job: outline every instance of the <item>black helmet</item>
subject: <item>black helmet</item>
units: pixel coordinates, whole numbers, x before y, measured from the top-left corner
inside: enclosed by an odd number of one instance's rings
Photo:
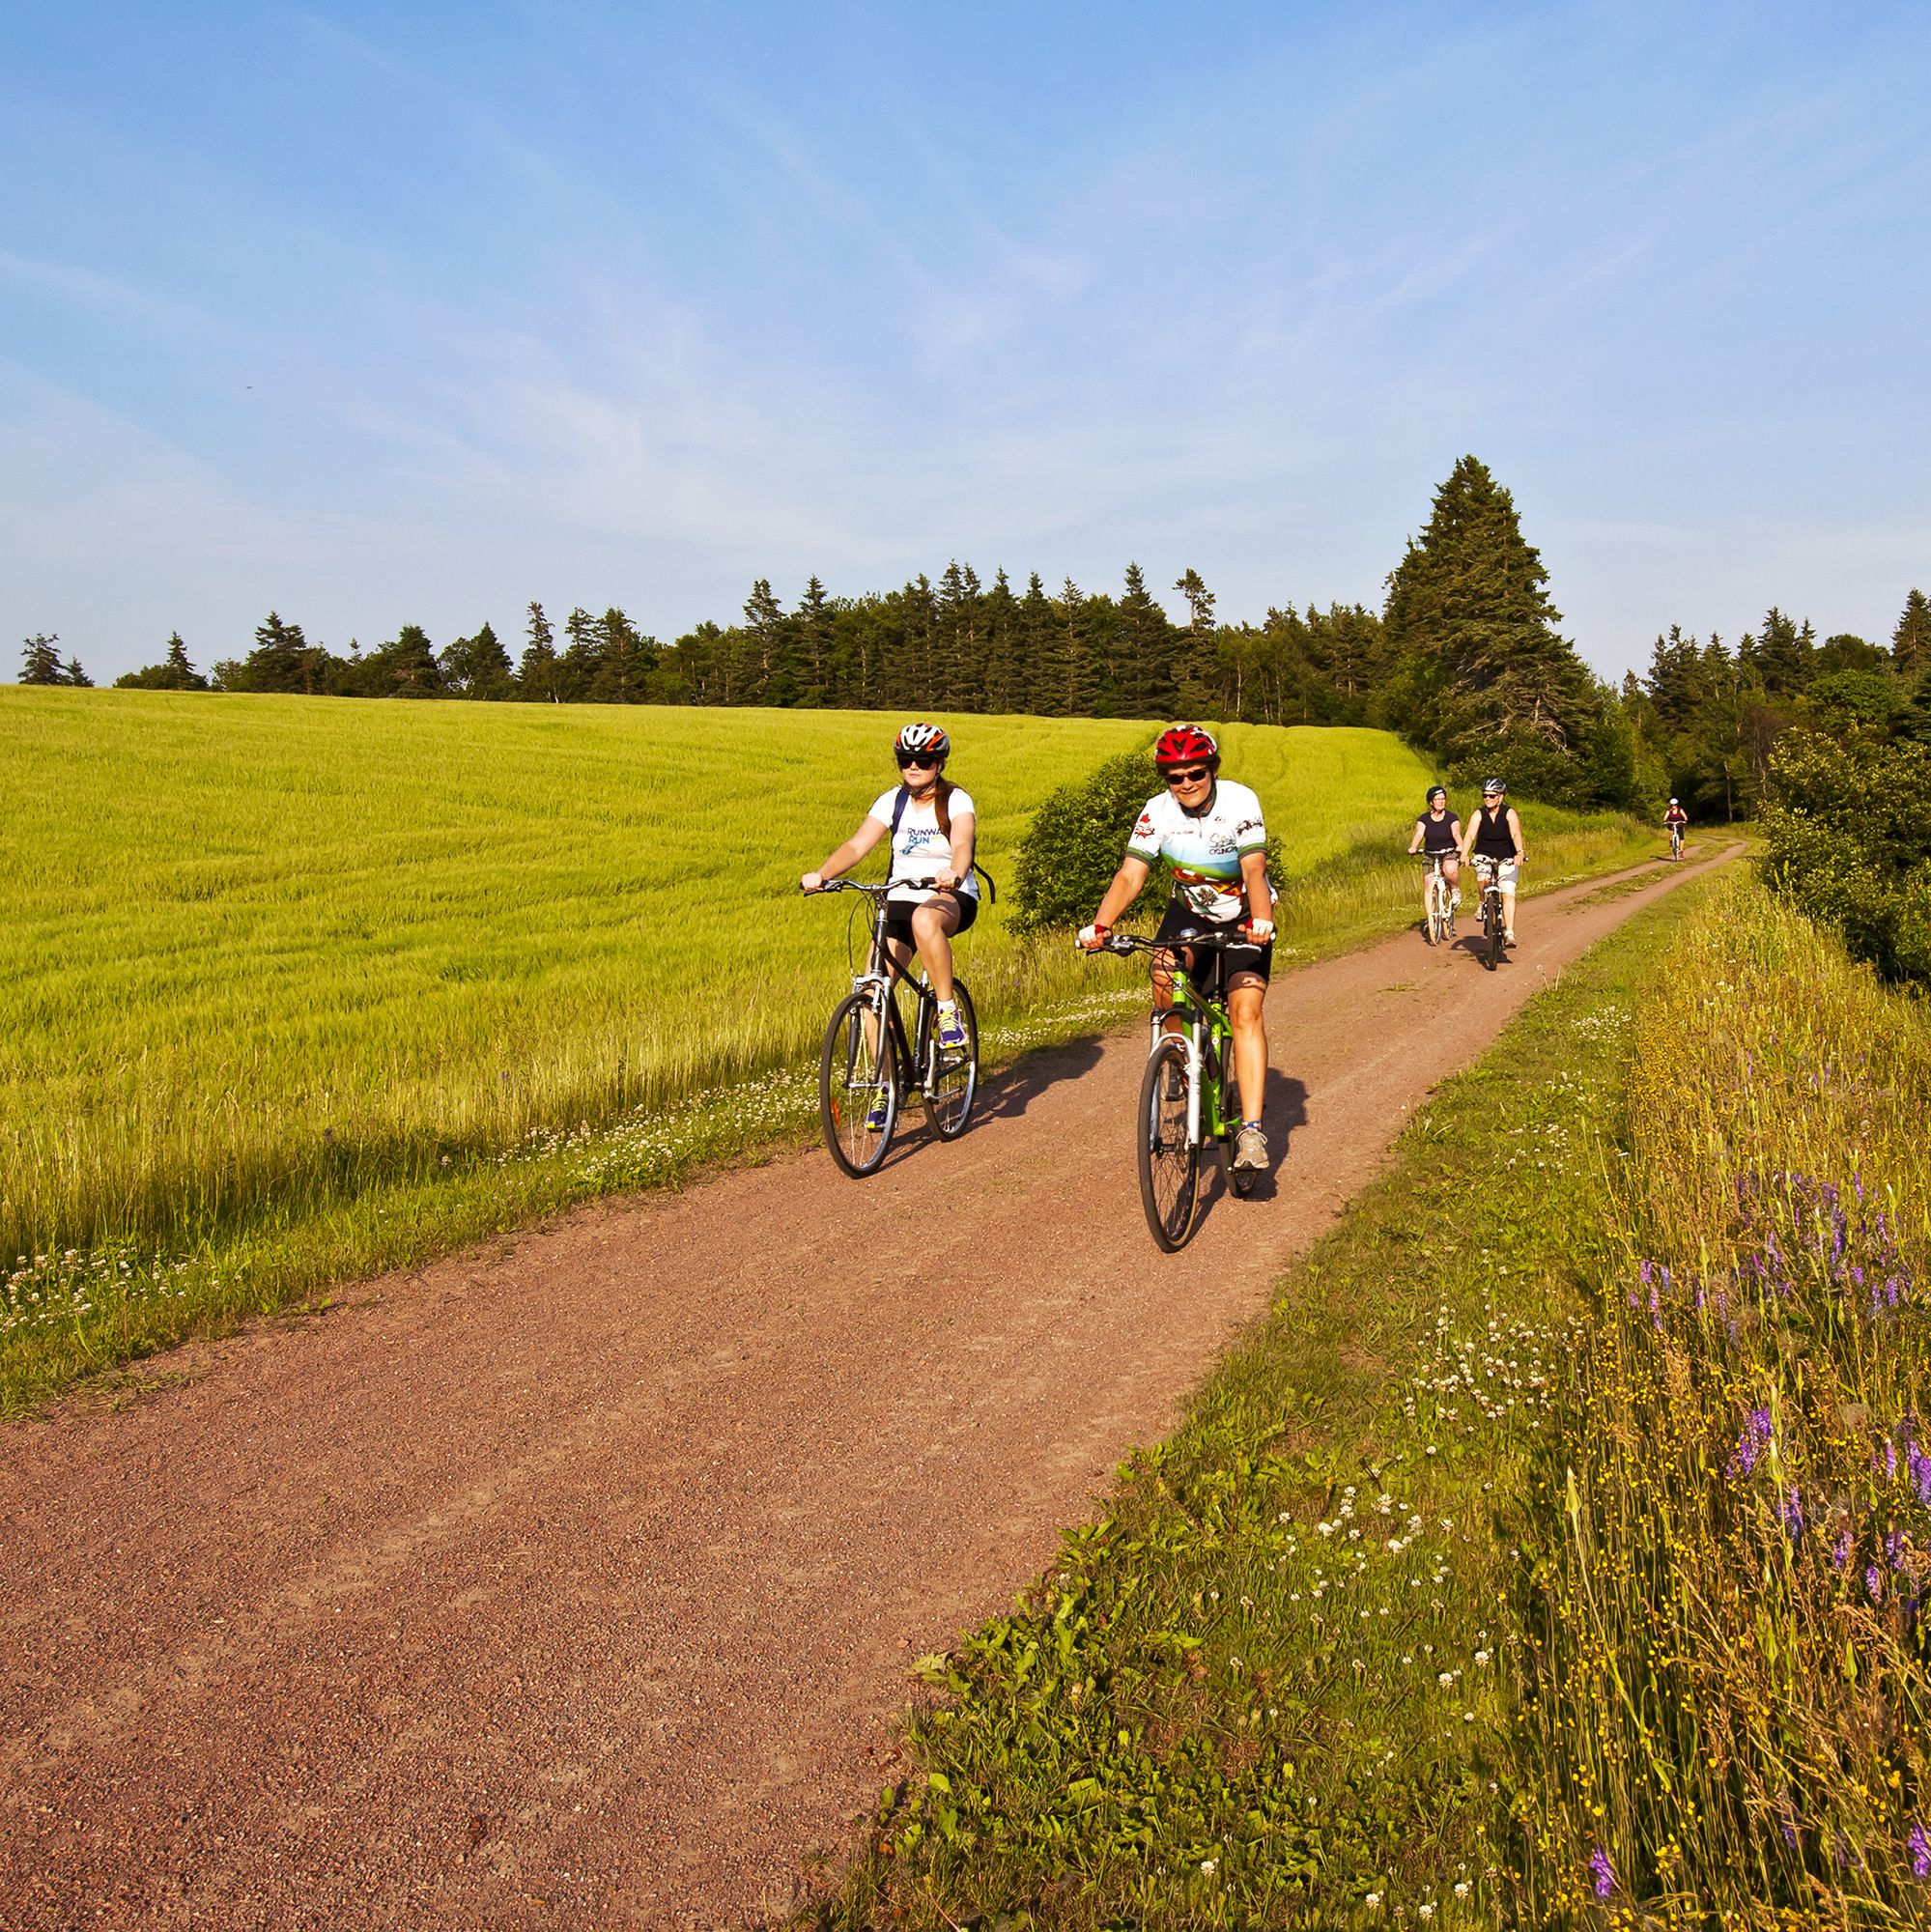
[[[1431,807],[1438,796],[1445,802],[1447,796],[1445,787],[1439,783],[1434,783],[1427,789],[1425,804]]]

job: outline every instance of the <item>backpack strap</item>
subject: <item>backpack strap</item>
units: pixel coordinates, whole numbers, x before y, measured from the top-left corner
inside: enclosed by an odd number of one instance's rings
[[[894,843],[894,862],[895,866],[895,838],[910,797],[909,789],[901,783],[895,797],[891,823],[891,833]],[[985,881],[989,902],[997,903],[997,886],[992,876],[974,857],[969,869]],[[892,883],[889,870],[887,885]]]

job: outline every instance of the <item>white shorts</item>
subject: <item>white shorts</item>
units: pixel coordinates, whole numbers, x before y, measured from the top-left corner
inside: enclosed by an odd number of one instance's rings
[[[1511,894],[1516,890],[1520,861],[1517,859],[1501,861],[1477,853],[1471,856],[1479,874],[1485,875],[1491,867],[1495,872],[1501,889]]]

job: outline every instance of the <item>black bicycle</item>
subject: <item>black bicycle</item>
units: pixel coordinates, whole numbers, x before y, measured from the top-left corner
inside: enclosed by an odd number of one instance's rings
[[[1232,1164],[1241,1116],[1232,1058],[1232,1027],[1225,981],[1225,947],[1252,943],[1243,927],[1228,931],[1186,930],[1166,942],[1117,932],[1102,943],[1102,950],[1124,955],[1140,951],[1172,958],[1174,1004],[1151,1015],[1151,1037],[1135,1121],[1135,1155],[1144,1211],[1155,1242],[1163,1251],[1176,1252],[1191,1237],[1199,1208],[1201,1168],[1209,1150],[1217,1150],[1231,1192],[1244,1199],[1251,1191],[1257,1174]],[[1214,965],[1206,993],[1197,989],[1176,954],[1181,947],[1211,952]],[[1170,1019],[1178,1023],[1178,1031],[1167,1030]]]
[[[1494,972],[1502,959],[1506,942],[1505,915],[1500,881],[1500,861],[1476,852],[1472,857],[1481,882],[1481,920],[1483,938],[1479,952],[1487,969]]]
[[[872,899],[869,936],[862,962],[856,959],[851,992],[836,1009],[826,1032],[820,1065],[821,1122],[828,1151],[844,1173],[858,1179],[876,1171],[888,1153],[906,1095],[918,1092],[932,1128],[941,1140],[956,1139],[968,1124],[978,1092],[980,1065],[976,1011],[965,983],[954,977],[954,1000],[966,1037],[963,1047],[945,1047],[938,1038],[937,998],[923,972],[916,981],[892,956],[885,940],[890,887],[836,878],[819,887],[821,892],[856,891]],[[914,1020],[909,1034],[895,991],[902,983],[913,995]],[[894,886],[930,887],[931,879],[893,881]]]

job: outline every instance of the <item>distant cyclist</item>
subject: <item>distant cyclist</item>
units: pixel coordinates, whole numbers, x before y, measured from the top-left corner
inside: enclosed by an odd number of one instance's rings
[[[1671,797],[1662,822],[1670,839],[1672,859],[1679,858],[1688,822],[1688,815],[1677,798]]]
[[[1415,820],[1414,835],[1407,850],[1410,855],[1442,856],[1442,869],[1452,891],[1452,909],[1462,903],[1459,884],[1462,821],[1448,807],[1446,789],[1437,783],[1428,789],[1424,813]],[[1431,867],[1423,875],[1423,918],[1425,930],[1433,909],[1430,902]]]
[[[1160,733],[1152,756],[1167,789],[1148,802],[1129,837],[1123,861],[1078,943],[1089,951],[1097,950],[1144,887],[1153,866],[1164,855],[1173,863],[1174,892],[1155,937],[1172,941],[1187,928],[1225,927],[1247,918],[1251,942],[1224,948],[1226,984],[1242,1117],[1234,1156],[1236,1169],[1265,1170],[1269,1156],[1262,1122],[1268,1058],[1263,1009],[1271,966],[1274,895],[1266,875],[1266,838],[1260,800],[1250,787],[1219,780],[1220,753],[1215,738],[1198,725],[1180,724]],[[1171,1008],[1174,953],[1153,954],[1153,990],[1156,1009]],[[1197,988],[1207,986],[1211,955],[1177,948]]]
[[[951,748],[947,732],[935,724],[913,722],[897,732],[894,749],[903,782],[880,795],[855,832],[813,870],[801,876],[801,889],[809,894],[851,869],[883,839],[892,839],[886,936],[893,958],[901,968],[908,964],[915,945],[938,1003],[938,1042],[949,1049],[965,1047],[968,1037],[954,1000],[951,939],[968,930],[979,913],[979,887],[973,872],[976,810],[971,795],[942,776]],[[926,878],[935,882],[930,888],[902,882]]]
[[[1525,860],[1525,847],[1519,814],[1506,801],[1506,784],[1500,778],[1484,781],[1481,808],[1464,832],[1461,855],[1465,863],[1473,855],[1495,866],[1502,899],[1505,945],[1512,948],[1518,944],[1515,926],[1515,899],[1520,868]]]

